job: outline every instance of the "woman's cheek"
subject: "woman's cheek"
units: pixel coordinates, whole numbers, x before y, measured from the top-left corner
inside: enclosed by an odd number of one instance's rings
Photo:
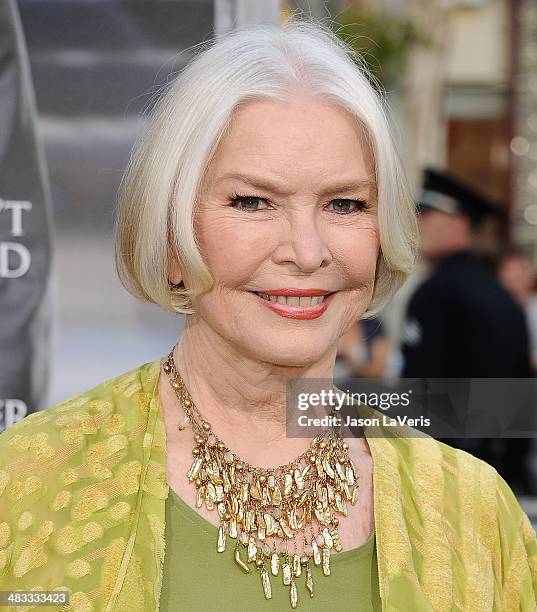
[[[250,224],[245,227],[229,229],[224,227],[220,231],[215,233],[206,252],[208,257],[210,268],[222,281],[234,285],[251,280],[251,276],[270,258],[271,251],[274,247],[272,243],[274,236],[255,229]]]

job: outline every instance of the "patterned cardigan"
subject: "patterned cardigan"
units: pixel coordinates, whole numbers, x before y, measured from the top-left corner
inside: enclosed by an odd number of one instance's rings
[[[0,590],[68,590],[71,602],[61,610],[90,611],[158,611],[165,549],[165,503],[168,493],[165,468],[166,438],[158,391],[160,359],[143,365],[16,423],[0,435]],[[535,532],[508,485],[492,467],[466,453],[428,437],[382,435],[365,430],[373,459],[374,509],[380,592],[383,611],[537,611],[537,541]],[[39,607],[58,611],[59,607]]]

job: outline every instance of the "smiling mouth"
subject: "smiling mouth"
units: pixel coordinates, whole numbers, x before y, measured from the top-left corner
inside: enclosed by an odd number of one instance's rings
[[[325,296],[313,296],[309,297],[299,296],[301,297],[295,296],[269,295],[259,292],[253,292],[255,293],[264,300],[290,306],[308,307],[315,306],[323,302],[326,297],[332,294],[328,294]]]
[[[289,319],[306,320],[316,319],[322,316],[332,302],[334,296],[338,291],[324,294],[326,295],[281,295],[277,294],[271,295],[272,291],[268,294],[261,292],[249,291],[259,299],[261,303],[278,315]],[[315,289],[302,291],[293,289],[286,289],[285,293],[322,293],[322,290]]]
[[[257,295],[264,300],[274,303],[288,306],[306,308],[319,305],[327,298],[336,292],[327,293],[326,295],[316,296],[296,296],[274,295],[270,295],[260,292],[252,291]]]

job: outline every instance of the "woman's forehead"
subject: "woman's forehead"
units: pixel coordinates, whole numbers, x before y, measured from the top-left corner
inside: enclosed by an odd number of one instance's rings
[[[329,179],[341,182],[373,180],[373,158],[365,130],[350,113],[332,105],[322,104],[301,105],[292,103],[264,101],[254,102],[243,108],[234,116],[211,161],[208,171],[215,181],[236,180],[252,175],[276,178],[304,172],[305,176],[326,174]],[[264,181],[260,178],[256,184],[261,185]]]
[[[340,106],[317,97],[310,96],[287,101],[265,99],[252,101],[241,105],[232,114],[225,138],[228,144],[242,145],[244,140],[255,138],[256,141],[265,142],[269,145],[277,139],[282,139],[291,145],[293,141],[304,143],[313,142],[319,138],[339,139],[343,142],[352,143],[357,140],[367,140],[366,131],[361,122],[348,111]]]

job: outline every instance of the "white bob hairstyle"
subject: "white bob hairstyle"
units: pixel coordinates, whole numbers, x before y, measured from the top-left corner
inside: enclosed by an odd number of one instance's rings
[[[121,282],[130,293],[143,300],[155,303],[174,313],[193,314],[191,298],[210,290],[214,281],[201,255],[194,232],[194,211],[204,173],[239,104],[262,99],[286,101],[297,87],[349,111],[365,131],[373,154],[378,205],[378,221],[381,250],[377,263],[373,296],[363,318],[374,316],[402,285],[414,267],[418,245],[417,217],[402,166],[392,138],[384,102],[372,86],[359,55],[327,27],[313,21],[297,20],[278,26],[257,25],[238,28],[216,42],[210,41],[198,46],[201,50],[168,86],[151,113],[148,126],[134,151],[122,182],[116,218],[116,266]],[[169,259],[176,256],[196,282],[196,287],[172,286],[169,281]]]

